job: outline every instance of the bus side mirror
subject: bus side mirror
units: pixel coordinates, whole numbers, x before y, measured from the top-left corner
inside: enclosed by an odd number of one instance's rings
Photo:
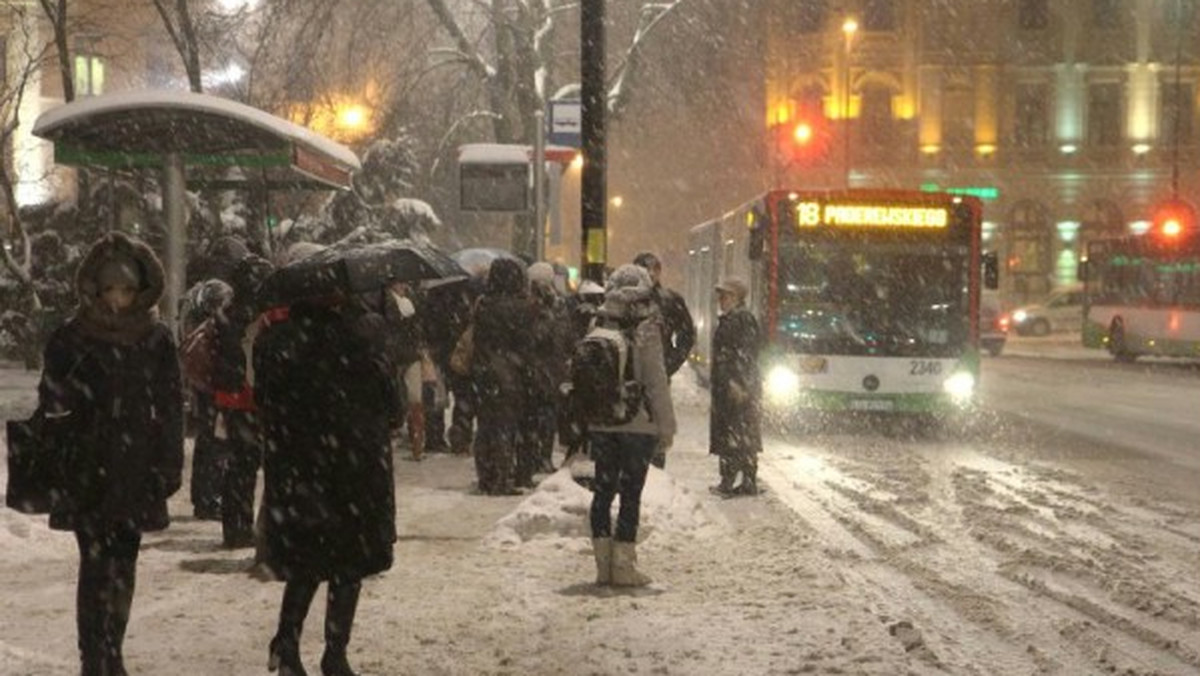
[[[999,289],[999,267],[997,254],[988,252],[990,253],[984,253],[982,258],[983,266],[984,288],[991,290]]]

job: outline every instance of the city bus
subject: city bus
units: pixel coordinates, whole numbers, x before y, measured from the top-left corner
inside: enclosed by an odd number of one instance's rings
[[[979,297],[982,287],[997,288],[996,257],[981,250],[981,202],[975,197],[914,191],[856,190],[835,191],[773,190],[689,231],[686,294],[695,315],[698,334],[692,365],[707,379],[713,327],[718,319],[712,286],[722,277],[735,274],[748,282],[748,306],[763,327],[764,404],[769,415],[792,417],[833,412],[875,412],[943,415],[974,406],[980,363]]]
[[[1193,230],[1174,230],[1166,232],[1156,228],[1144,234],[1095,240],[1088,243],[1085,258],[1080,267],[1080,277],[1084,284],[1084,318],[1082,340],[1086,347],[1105,349],[1118,361],[1131,361],[1144,355],[1200,359],[1200,234]]]

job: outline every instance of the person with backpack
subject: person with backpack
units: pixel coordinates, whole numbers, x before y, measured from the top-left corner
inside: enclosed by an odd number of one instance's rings
[[[622,265],[609,277],[604,300],[588,333],[577,346],[571,364],[572,396],[580,416],[586,421],[591,455],[595,463],[594,494],[589,513],[598,585],[644,586],[652,580],[637,569],[636,543],[640,517],[640,501],[652,456],[671,447],[676,428],[673,406],[663,354],[661,316],[653,299],[652,281],[645,269],[635,265]],[[618,493],[621,497],[615,530],[612,524],[611,505]]]
[[[748,285],[740,278],[728,277],[715,286],[720,314],[712,339],[710,438],[710,454],[718,455],[720,483],[712,488],[713,492],[726,497],[738,495],[757,495],[757,456],[762,450],[760,419],[762,382],[758,361],[761,347],[761,334],[757,320],[745,305],[748,292]],[[742,479],[738,486],[734,482],[740,472]]]
[[[71,319],[52,334],[44,350],[44,368],[38,388],[39,406],[51,428],[53,448],[62,455],[66,498],[52,507],[48,523],[52,529],[73,531],[79,550],[76,620],[82,676],[125,676],[123,645],[133,603],[138,557],[143,533],[169,527],[168,498],[181,488],[184,451],[182,386],[176,347],[170,329],[158,319],[156,306],[165,288],[164,268],[148,245],[116,231],[97,239],[80,264],[75,281],[79,304]]]

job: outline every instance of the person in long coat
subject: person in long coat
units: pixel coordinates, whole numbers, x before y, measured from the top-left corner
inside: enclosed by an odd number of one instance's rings
[[[50,528],[74,531],[80,554],[76,606],[78,641],[83,676],[124,676],[123,644],[134,595],[137,561],[143,532],[163,530],[170,524],[166,500],[181,487],[183,455],[182,385],[174,340],[168,327],[158,320],[155,307],[164,289],[164,269],[148,245],[119,233],[108,233],[95,242],[80,264],[75,281],[79,304],[73,316],[52,334],[45,349],[44,369],[39,385],[39,403],[47,419],[52,446],[63,455],[67,499],[54,506],[50,515]]]
[[[353,676],[346,654],[363,578],[391,568],[396,537],[393,467],[388,422],[398,402],[393,366],[386,354],[384,321],[380,313],[386,294],[382,288],[365,302],[359,296],[293,304],[286,319],[262,329],[254,345],[255,394],[265,434],[264,474],[265,486],[261,511],[258,561],[285,583],[277,633],[270,644],[269,667],[287,676],[305,673],[300,661],[299,643],[305,617],[321,581],[328,582],[322,673],[328,676]]]
[[[720,315],[712,340],[710,453],[719,457],[720,483],[713,487],[714,492],[724,495],[754,495],[758,494],[757,477],[757,457],[762,447],[760,423],[762,382],[758,362],[761,345],[761,333],[756,319],[744,304],[749,290],[744,280],[731,276],[716,285]],[[741,484],[734,485],[739,472],[742,477]]]
[[[477,396],[478,431],[475,443],[475,457],[479,491],[487,494],[516,494],[520,492],[515,483],[515,454],[522,437],[521,431],[530,401],[537,334],[538,308],[529,295],[527,274],[523,264],[512,259],[498,258],[490,265],[484,294],[478,302],[474,317],[474,352],[471,362],[471,374],[475,384]]]

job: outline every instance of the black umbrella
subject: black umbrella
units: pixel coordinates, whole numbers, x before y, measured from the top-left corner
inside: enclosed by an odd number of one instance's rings
[[[455,278],[464,278],[468,275],[453,259],[434,247],[407,240],[367,244],[335,245],[279,268],[266,279],[260,293],[260,301],[267,305],[287,304],[308,298],[361,293],[377,289],[393,281],[443,280]]]

